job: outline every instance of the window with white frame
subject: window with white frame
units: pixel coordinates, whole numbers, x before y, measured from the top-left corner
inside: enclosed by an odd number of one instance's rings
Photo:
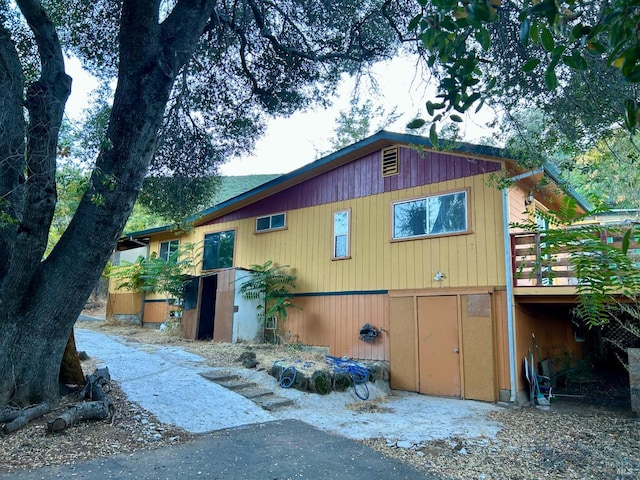
[[[286,213],[280,213],[256,218],[256,232],[264,232],[266,231],[284,229],[286,226]]]
[[[468,195],[466,190],[441,195],[437,195],[393,203],[392,211],[393,217],[393,239],[402,239],[468,232]]]
[[[350,223],[350,210],[344,210],[342,211],[334,212],[333,219],[333,253],[332,255],[334,259],[346,258],[350,258],[349,245]]]
[[[179,240],[175,239],[176,240],[172,240],[161,242],[160,244],[159,257],[168,262],[172,258],[175,262],[175,257],[174,253],[179,249]]]

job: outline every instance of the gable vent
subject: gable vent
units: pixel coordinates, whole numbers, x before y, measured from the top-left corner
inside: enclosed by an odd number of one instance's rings
[[[397,145],[390,147],[384,148],[382,151],[382,176],[385,177],[399,174],[399,148]]]

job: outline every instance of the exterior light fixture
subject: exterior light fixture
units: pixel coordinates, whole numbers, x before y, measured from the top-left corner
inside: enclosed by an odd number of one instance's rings
[[[526,195],[524,199],[524,203],[525,207],[527,207],[534,203],[535,198],[534,197],[533,192],[529,191],[527,195]]]

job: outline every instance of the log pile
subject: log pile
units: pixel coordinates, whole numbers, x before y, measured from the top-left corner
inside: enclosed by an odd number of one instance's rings
[[[87,376],[86,383],[77,395],[78,403],[68,408],[55,417],[48,421],[47,427],[49,432],[59,432],[80,421],[89,420],[103,420],[113,416],[114,408],[105,391],[111,380],[107,367],[97,369],[93,374]],[[0,435],[5,435],[15,432],[30,422],[53,411],[53,406],[47,402],[22,409],[8,407],[0,408]]]
[[[103,388],[109,384],[111,378],[107,367],[96,370],[93,374],[87,376],[86,384],[79,394],[79,398],[88,400],[74,405],[55,418],[51,419],[48,423],[47,427],[49,432],[59,432],[69,427],[78,421],[89,420],[103,420],[113,416],[114,408],[112,404],[105,393]]]

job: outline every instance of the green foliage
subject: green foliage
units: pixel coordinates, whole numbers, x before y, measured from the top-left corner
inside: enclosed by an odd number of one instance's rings
[[[143,206],[140,202],[136,202],[134,208],[125,225],[124,232],[134,232],[165,225],[167,223],[165,219],[153,213],[149,212],[147,208]]]
[[[560,255],[568,255],[572,273],[577,279],[577,290],[579,302],[576,308],[576,315],[590,325],[602,325],[609,321],[608,311],[613,294],[632,295],[640,291],[640,269],[633,257],[629,255],[629,247],[631,239],[637,242],[640,236],[640,231],[634,227],[615,227],[584,223],[586,216],[595,213],[582,214],[578,213],[577,204],[572,198],[566,197],[559,211],[536,212],[536,218],[545,220],[550,227],[541,231],[535,219],[521,224],[513,224],[512,227],[541,234],[540,253],[536,256],[537,268],[548,269]],[[618,247],[605,241],[610,237],[623,237],[622,246]]]
[[[457,122],[462,118],[454,112],[465,113],[472,105],[477,104],[477,111],[483,104],[480,63],[482,59],[482,52],[487,51],[491,43],[489,25],[497,20],[500,0],[474,0],[462,2],[446,0],[441,0],[427,3],[426,0],[417,0],[424,10],[411,20],[408,28],[416,32],[426,53],[427,64],[431,69],[437,66],[441,69],[439,90],[436,101],[427,101],[426,106],[428,114],[432,117],[429,138],[434,145],[439,144],[435,124],[447,118]],[[421,119],[416,119],[409,124],[409,128],[422,127]]]
[[[201,245],[195,244],[187,244],[174,252],[166,260],[160,257],[154,251],[147,259],[140,257],[134,263],[124,262],[120,267],[112,267],[109,276],[117,281],[117,289],[125,289],[135,292],[146,292],[160,294],[178,300],[183,299],[183,290],[185,282],[189,275],[195,274],[195,270],[199,262]]]
[[[279,174],[259,174],[255,175],[229,176],[220,177],[220,184],[216,192],[212,202],[207,206],[212,206],[223,202],[259,186],[280,176]]]
[[[279,266],[270,261],[268,261],[262,265],[251,265],[249,269],[253,272],[253,277],[246,281],[240,286],[239,291],[243,298],[252,300],[264,298],[264,305],[258,305],[258,316],[263,322],[267,319],[275,317],[284,322],[288,315],[288,308],[301,308],[293,304],[293,298],[291,295],[291,290],[295,289],[296,276],[292,275],[289,271],[289,265],[283,265]]]
[[[147,211],[160,217],[165,218],[175,225],[183,225],[188,217],[209,206],[220,183],[219,176],[193,176],[189,177],[183,176],[151,176],[144,179],[142,190],[138,198],[138,202],[145,207]]]
[[[574,141],[572,133],[565,131],[566,124],[559,124],[560,110],[556,115],[538,108],[534,109],[520,109],[512,112],[501,121],[499,138],[513,158],[521,165],[528,168],[536,168],[546,162],[555,166],[563,179],[574,188],[593,205],[603,205],[609,208],[640,208],[640,191],[638,187],[640,180],[640,152],[638,148],[640,136],[630,137],[628,133],[619,128],[609,132],[602,130],[597,141],[583,139],[578,142]]]
[[[75,166],[71,161],[61,160],[56,173],[58,199],[49,234],[46,255],[50,253],[71,221],[81,199],[90,184],[89,173],[81,167]],[[133,211],[129,218],[125,231],[136,231],[162,225],[166,223],[165,219],[157,214],[148,210],[140,203],[136,203]]]
[[[359,103],[358,97],[354,97],[351,101],[349,109],[340,111],[338,117],[335,122],[334,136],[330,141],[331,149],[327,152],[321,153],[321,155],[334,152],[350,145],[364,139],[375,131],[379,131],[395,121],[399,116],[395,108],[388,112],[380,105],[375,106],[371,100],[367,99],[364,103]]]
[[[588,151],[577,156],[573,162],[566,162],[560,165],[561,170],[570,183],[582,194],[588,198],[595,198],[611,208],[640,208],[640,157],[640,153],[637,148],[639,136],[630,137],[628,133],[619,130],[611,135],[605,137],[600,140]]]
[[[70,163],[61,163],[56,172],[56,177],[58,198],[53,219],[51,224],[46,253],[47,256],[58,241],[73,217],[80,201],[89,186],[89,176],[87,172],[80,168],[74,166]]]
[[[632,86],[640,81],[639,50],[637,44],[637,25],[640,19],[640,13],[635,2],[628,0],[585,2],[574,0],[557,1],[553,0],[504,2],[500,0],[440,0],[432,2],[417,0],[423,11],[411,20],[409,28],[415,30],[425,50],[428,64],[438,69],[439,85],[437,100],[427,102],[426,108],[432,122],[438,122],[456,112],[463,113],[501,95],[503,101],[515,104],[527,91],[539,94],[549,103],[550,96],[562,97],[568,86],[588,92],[597,97],[600,79],[606,77],[605,88],[625,84]],[[639,104],[635,89],[621,87],[622,97],[605,96],[601,98],[604,108],[590,114],[608,128],[604,118],[612,109],[627,131],[633,133],[638,126]],[[546,97],[542,92],[541,86],[547,89]],[[432,137],[437,138],[434,128]]]

